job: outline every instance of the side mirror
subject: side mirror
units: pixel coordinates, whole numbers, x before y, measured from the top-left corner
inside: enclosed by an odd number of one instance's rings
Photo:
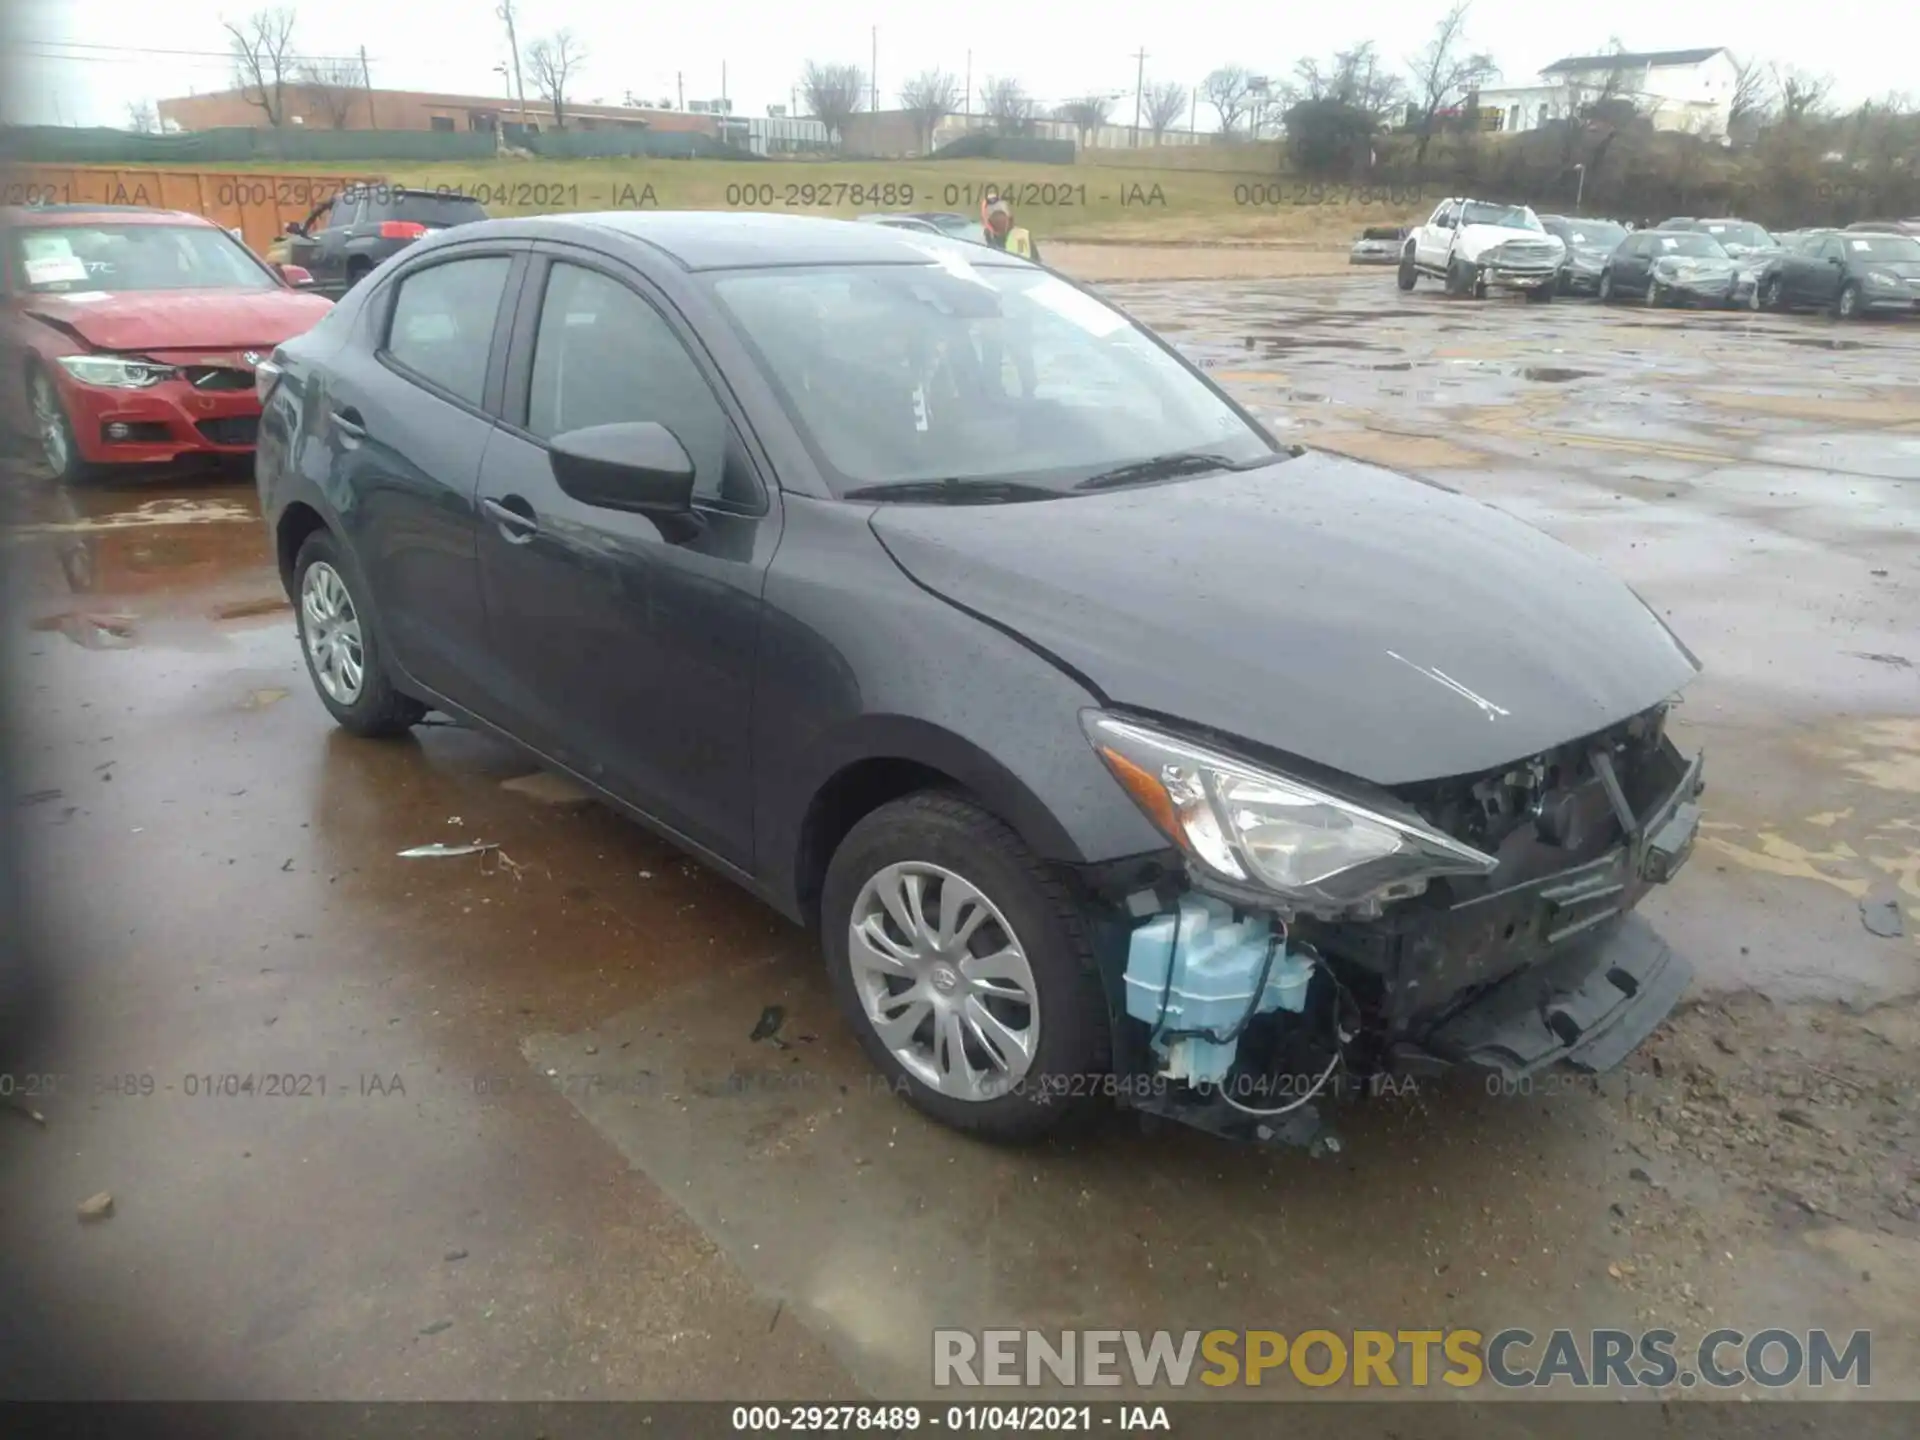
[[[1843,258],[1839,256],[1828,256],[1827,259],[1829,264],[1836,266],[1843,266],[1844,262]]]
[[[690,508],[695,477],[693,462],[673,432],[655,421],[599,425],[563,433],[548,441],[551,470],[561,491],[584,505],[644,515],[654,520],[669,541],[687,538],[698,526]]]
[[[281,277],[288,284],[297,288],[311,287],[315,284],[313,275],[304,267],[294,264],[283,263],[277,267]]]

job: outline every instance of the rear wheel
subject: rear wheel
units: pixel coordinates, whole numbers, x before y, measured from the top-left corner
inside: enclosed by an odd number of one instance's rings
[[[397,690],[391,682],[370,613],[351,569],[333,536],[322,529],[303,543],[296,562],[297,626],[309,674],[321,701],[344,730],[366,737],[385,737],[402,734],[425,716],[426,706]]]
[[[836,998],[871,1060],[911,1105],[952,1127],[1000,1141],[1029,1141],[1098,1110],[1110,1053],[1108,1015],[1083,912],[1062,878],[1035,856],[1008,826],[963,796],[928,790],[885,805],[859,821],[839,846],[826,874],[821,911],[823,945]]]

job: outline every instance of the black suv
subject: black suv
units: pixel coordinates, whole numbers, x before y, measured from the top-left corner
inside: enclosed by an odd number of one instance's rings
[[[439,191],[375,185],[350,188],[315,208],[304,221],[289,223],[286,234],[272,247],[271,260],[305,267],[321,293],[337,296],[350,289],[373,268],[414,241],[433,232],[489,218],[478,200]]]

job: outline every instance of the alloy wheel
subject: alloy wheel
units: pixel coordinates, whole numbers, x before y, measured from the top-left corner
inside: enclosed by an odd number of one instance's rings
[[[73,447],[67,421],[52,383],[44,373],[35,373],[32,385],[32,406],[36,431],[39,437],[45,462],[56,476],[65,475],[73,462]]]
[[[339,705],[351,706],[359,699],[365,679],[365,661],[361,623],[343,579],[331,564],[318,560],[307,567],[301,583],[302,638],[313,673],[322,690]]]
[[[868,879],[856,898],[849,918],[849,958],[854,986],[865,1018],[899,1065],[936,1092],[962,1101],[990,1101],[1008,1093],[1028,1073],[1038,1049],[1041,1020],[1037,988],[1024,948],[998,907],[970,881],[938,864],[912,861],[889,864]]]

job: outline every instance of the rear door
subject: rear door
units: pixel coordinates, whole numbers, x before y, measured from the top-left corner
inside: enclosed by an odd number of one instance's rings
[[[345,191],[335,199],[318,221],[318,228],[309,232],[315,242],[312,264],[295,258],[295,263],[306,264],[315,277],[317,287],[332,295],[345,293],[347,277],[346,268],[347,244],[358,215],[367,203],[363,191]]]
[[[476,554],[475,486],[494,426],[505,353],[505,335],[526,263],[528,242],[498,241],[442,249],[384,280],[360,321],[366,328],[357,342],[341,348],[330,366],[318,432],[330,449],[333,494],[345,497],[342,517],[376,606],[383,640],[402,671],[435,694],[483,716],[494,712],[499,681],[489,651]]]
[[[592,251],[542,243],[514,327],[501,429],[487,451],[480,483],[480,562],[493,651],[512,677],[504,712],[511,728],[553,758],[609,789],[721,858],[745,867],[752,859],[750,736],[754,672],[765,572],[780,534],[779,496],[733,395],[682,313],[641,272]],[[557,435],[602,424],[655,421],[672,430],[695,463],[694,528],[671,538],[645,516],[588,505],[561,492],[551,470],[546,441]]]
[[[1416,242],[1416,258],[1420,265],[1435,268],[1444,268],[1449,255],[1454,233],[1453,226],[1457,217],[1458,204],[1448,199],[1440,204],[1420,232]]]

